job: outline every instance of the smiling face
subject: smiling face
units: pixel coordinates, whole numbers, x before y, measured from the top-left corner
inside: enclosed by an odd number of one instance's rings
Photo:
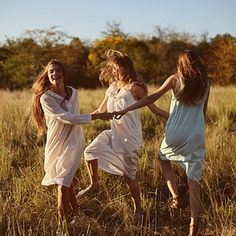
[[[59,87],[64,86],[64,80],[62,68],[58,65],[56,64],[52,64],[50,65],[49,65],[47,74],[50,82],[52,86]]]

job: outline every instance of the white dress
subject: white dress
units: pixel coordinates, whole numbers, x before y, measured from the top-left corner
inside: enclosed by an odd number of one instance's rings
[[[205,132],[204,107],[205,102],[208,92],[207,92],[203,98],[199,101],[198,105],[186,105],[178,101],[173,94],[170,107],[170,115],[166,125],[164,136],[160,149],[160,158],[163,160],[169,160],[174,161],[182,167],[185,170],[187,177],[195,181],[199,182],[202,175],[203,167],[203,163],[205,155]]]
[[[46,121],[47,129],[47,137],[45,151],[45,158],[44,165],[45,175],[42,181],[42,185],[51,185],[55,184],[69,187],[75,174],[80,162],[80,160],[84,150],[84,137],[82,129],[80,125],[90,123],[91,121],[91,115],[79,115],[78,110],[79,108],[78,91],[72,88],[72,95],[68,101],[54,92],[50,90],[47,91],[42,95],[40,100]]]
[[[140,119],[139,109],[129,112],[125,115],[119,120],[113,119],[111,122],[111,130],[106,130],[99,134],[85,150],[84,156],[87,161],[97,159],[99,168],[109,173],[117,175],[125,175],[132,179],[135,179],[138,159],[138,155],[140,147],[142,143],[142,127]],[[131,93],[129,88],[123,88],[119,90],[114,82],[106,91],[106,95],[108,98],[107,104],[107,108],[108,112],[118,111],[124,109],[129,106],[136,102]]]

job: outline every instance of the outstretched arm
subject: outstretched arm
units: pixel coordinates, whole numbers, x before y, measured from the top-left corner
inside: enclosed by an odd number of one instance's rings
[[[148,104],[148,107],[153,113],[162,117],[166,119],[170,118],[169,117],[169,113],[161,109],[154,104],[150,104],[149,106]]]
[[[106,95],[103,100],[98,108],[98,109],[95,110],[92,114],[98,113],[107,112],[107,102],[108,98]]]
[[[91,119],[94,120],[98,119],[105,120],[113,119],[114,113],[105,112],[103,113],[95,113],[91,114]]]
[[[40,99],[40,102],[45,116],[51,117],[52,118],[56,120],[60,123],[66,124],[77,125],[75,124],[81,125],[91,123],[91,114],[81,114],[73,113],[62,108],[55,98],[43,94]]]
[[[123,115],[129,111],[149,105],[153,103],[169,90],[174,88],[174,76],[170,76],[157,91],[150,95],[145,97],[142,99],[138,101],[134,104],[121,111],[116,112],[115,114],[115,118],[119,119]]]
[[[108,98],[109,97],[105,96],[99,107],[91,114],[91,119],[93,120],[97,119],[108,120],[113,118],[114,114],[115,113],[108,113],[107,110],[107,102]]]
[[[138,83],[137,83],[133,85],[130,90],[133,96],[136,100],[140,100],[147,96],[147,92],[144,88],[143,86],[142,86]],[[168,119],[169,115],[167,112],[161,109],[154,104],[151,104],[147,105],[150,110],[155,114],[167,119]]]
[[[113,113],[108,113],[107,110],[107,102],[108,98],[106,95],[103,100],[98,108],[98,109],[95,110],[91,115],[92,120],[98,119],[107,120],[112,119],[114,115]]]

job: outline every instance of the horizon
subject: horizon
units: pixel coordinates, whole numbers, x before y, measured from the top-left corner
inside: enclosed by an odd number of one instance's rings
[[[119,2],[112,0],[100,0],[98,3],[91,0],[84,1],[78,0],[63,1],[60,3],[53,1],[48,2],[45,0],[38,2],[33,2],[29,0],[23,0],[19,2],[15,0],[11,0],[6,2],[0,2],[1,16],[0,26],[2,34],[0,36],[0,42],[3,43],[8,39],[18,39],[25,35],[26,30],[48,30],[56,26],[58,30],[72,36],[87,41],[92,41],[102,37],[102,32],[106,31],[108,23],[119,23],[121,31],[132,36],[141,35],[154,35],[156,25],[163,29],[170,29],[178,33],[186,33],[197,38],[202,35],[206,35],[210,38],[214,37],[218,34],[229,34],[234,37],[236,36],[236,29],[233,23],[236,19],[235,13],[236,7],[236,2],[229,0],[199,0],[198,2],[186,0],[182,0],[180,5],[179,0],[167,0],[161,3],[154,0],[149,0],[148,3],[143,0],[130,0],[125,3]]]

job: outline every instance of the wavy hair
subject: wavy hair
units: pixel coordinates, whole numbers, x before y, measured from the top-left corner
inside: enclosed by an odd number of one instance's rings
[[[65,71],[64,67],[61,62],[55,59],[51,59],[41,72],[37,77],[32,87],[33,94],[32,103],[31,116],[38,130],[38,132],[41,136],[46,130],[46,127],[44,118],[44,114],[40,103],[40,99],[41,97],[46,91],[51,89],[51,84],[48,77],[48,70],[51,65],[56,65],[61,69],[65,86],[66,86],[66,82]]]
[[[196,105],[202,98],[205,94],[208,86],[207,71],[206,67],[203,65],[200,58],[194,51],[190,50],[186,50],[179,54],[177,69],[177,74],[176,95],[177,99],[182,102],[189,105]]]
[[[146,86],[139,77],[136,72],[134,67],[133,62],[130,57],[126,54],[124,54],[119,51],[111,49],[109,49],[105,52],[106,60],[106,61],[101,64],[100,69],[100,81],[103,82],[111,83],[117,79],[119,83],[124,84],[132,83],[134,82],[138,82],[147,92],[147,88]],[[116,70],[113,69],[116,68]]]

